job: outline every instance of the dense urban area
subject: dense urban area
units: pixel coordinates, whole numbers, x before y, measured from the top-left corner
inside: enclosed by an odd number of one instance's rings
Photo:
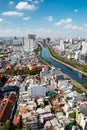
[[[78,82],[78,80],[74,79],[70,76],[64,73],[62,69],[58,67],[53,65],[43,57],[42,52],[42,48],[44,47],[49,50],[49,55],[54,61],[59,62],[69,67],[69,69],[75,70],[78,73],[80,80],[85,79],[84,81],[87,81],[87,40],[80,38],[57,38],[53,39],[49,38],[36,38],[36,34],[29,34],[28,36],[20,38],[18,37],[1,37],[0,40],[0,130],[87,130],[87,82]]]

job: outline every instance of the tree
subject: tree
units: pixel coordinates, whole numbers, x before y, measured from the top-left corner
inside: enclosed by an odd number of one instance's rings
[[[15,130],[13,123],[8,120],[5,124],[2,130]]]
[[[72,124],[70,122],[67,126],[66,124],[65,130],[72,130]]]

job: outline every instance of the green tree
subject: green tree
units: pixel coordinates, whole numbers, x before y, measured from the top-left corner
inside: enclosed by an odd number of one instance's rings
[[[13,123],[9,121],[7,121],[4,126],[2,130],[15,130]]]
[[[72,124],[70,122],[67,126],[66,124],[65,130],[72,130]]]

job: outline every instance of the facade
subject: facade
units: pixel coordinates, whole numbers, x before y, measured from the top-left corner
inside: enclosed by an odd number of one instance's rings
[[[60,46],[59,47],[61,51],[64,51],[64,47],[65,49],[64,45],[64,41],[62,40],[60,40]]]
[[[30,85],[28,89],[29,95],[33,98],[37,97],[38,96],[45,97],[46,95],[46,85],[45,84],[37,85],[39,84],[33,85],[34,84]]]
[[[1,111],[0,114],[0,123],[5,123],[10,117],[11,119],[12,114],[11,116],[12,112],[12,111],[14,107],[16,94],[14,93],[10,93],[7,100],[5,100],[1,103],[0,110]]]
[[[33,51],[34,49],[34,43],[33,39],[29,39],[25,38],[24,41],[24,47],[25,51]]]
[[[36,41],[36,34],[29,34],[28,37],[28,39],[34,39],[32,40]]]
[[[87,63],[87,54],[81,54],[79,60],[80,62]]]
[[[76,51],[75,53],[75,57],[74,58],[76,61],[80,59],[79,58],[81,52],[80,51]]]
[[[34,50],[34,40],[33,39],[29,39],[29,50],[32,51]]]
[[[87,42],[84,42],[83,40],[82,45],[82,54],[83,54],[87,53]]]
[[[24,44],[24,47],[25,51],[33,51],[36,46],[35,47],[36,41],[35,43],[36,39],[36,35],[34,34],[35,35],[32,34],[27,36],[29,37],[28,38],[24,38],[23,40]]]
[[[21,43],[20,39],[13,39],[13,44],[14,46],[21,45]]]
[[[46,43],[50,43],[51,41],[51,39],[50,38],[46,38]]]

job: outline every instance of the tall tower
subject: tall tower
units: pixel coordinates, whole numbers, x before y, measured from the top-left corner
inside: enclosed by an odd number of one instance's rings
[[[63,51],[65,47],[64,46],[64,41],[62,40],[60,40],[60,50],[62,50]]]
[[[24,38],[24,42],[25,50],[29,52],[29,51],[33,51],[35,47],[36,35],[37,34],[29,34],[27,38]]]
[[[29,34],[28,37],[29,43],[29,47],[30,51],[33,51],[35,47],[36,35],[37,34]]]

